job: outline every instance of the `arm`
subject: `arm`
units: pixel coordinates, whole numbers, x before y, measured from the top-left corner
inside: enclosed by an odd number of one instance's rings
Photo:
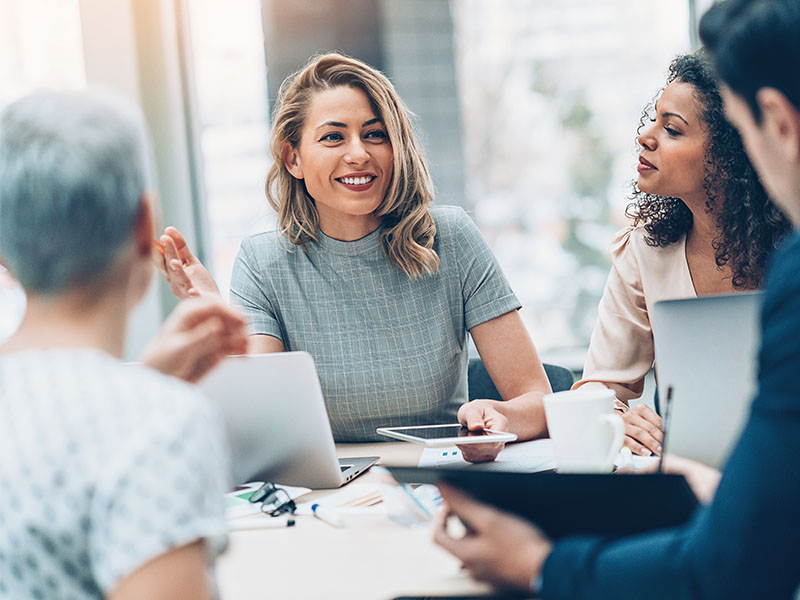
[[[168,552],[152,560],[121,581],[119,585],[109,596],[109,600],[137,600],[143,598],[154,600],[171,600],[179,598],[198,600],[210,600],[214,595],[210,587],[206,567],[207,560],[205,544],[200,540]]]
[[[572,388],[587,386],[604,386],[613,390],[620,401],[620,411],[626,426],[625,446],[640,455],[660,454],[663,438],[661,418],[646,405],[641,405],[628,412],[627,401],[640,396],[643,390],[645,377],[654,362],[654,346],[639,264],[634,247],[635,230],[628,228],[615,239],[610,250],[612,266],[598,310],[598,319],[592,334],[582,378]]]
[[[797,371],[800,364],[800,280],[796,277],[800,262],[800,238],[794,237],[791,247],[794,259],[777,261],[768,281],[762,317],[762,347],[759,359],[759,391],[752,407],[750,418],[725,468],[712,503],[686,527],[614,542],[595,540],[566,540],[556,545],[544,568],[544,597],[584,598],[609,596],[639,598],[644,588],[649,598],[701,597],[706,598],[789,598],[800,583],[800,573],[794,548],[800,536],[800,478],[795,476],[795,459],[800,453],[800,398],[797,393]]]
[[[489,374],[505,401],[485,400],[475,400],[463,405],[459,411],[459,421],[473,429],[481,429],[484,421],[491,418],[493,413],[499,413],[507,423],[502,429],[516,434],[521,441],[542,436],[547,433],[542,397],[551,391],[550,385],[533,343],[517,311],[513,311],[472,327],[470,332],[480,355]]]

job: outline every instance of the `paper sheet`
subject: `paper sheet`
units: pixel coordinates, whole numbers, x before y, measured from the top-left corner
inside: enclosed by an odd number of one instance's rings
[[[506,445],[494,462],[474,464],[467,463],[462,457],[458,447],[424,448],[418,464],[419,467],[468,467],[475,470],[504,471],[531,473],[557,468],[551,439],[543,439]],[[656,456],[646,457],[634,455],[627,457],[621,452],[615,463],[617,467],[632,466],[634,471],[640,470],[654,464],[659,460]]]
[[[380,485],[367,483],[353,482],[334,492],[314,501],[325,507],[333,509],[338,513],[344,515],[356,515],[385,514],[386,510],[383,504]],[[311,507],[313,502],[306,502],[298,506],[297,514],[312,514]]]
[[[494,462],[474,464],[465,462],[458,447],[424,448],[417,466],[422,467],[468,467],[475,470],[498,471],[506,471],[530,473],[553,469],[557,466],[553,456],[552,441],[548,439],[543,439],[506,445]]]

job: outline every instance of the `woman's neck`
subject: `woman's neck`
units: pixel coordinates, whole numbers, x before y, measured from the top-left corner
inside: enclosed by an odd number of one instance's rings
[[[705,253],[713,249],[713,242],[720,234],[717,223],[717,214],[713,211],[709,212],[706,207],[706,198],[704,194],[702,197],[698,197],[694,202],[684,202],[692,213],[692,227],[687,235],[687,247],[698,249]]]
[[[6,343],[0,347],[0,353],[10,353],[36,349],[55,348],[91,348],[100,350],[119,358],[123,355],[127,315],[126,303],[122,294],[104,295],[100,301],[85,291],[65,293],[55,297],[29,296],[24,317],[18,329]]]
[[[382,220],[373,214],[369,214],[356,217],[342,218],[337,218],[336,216],[320,214],[319,228],[327,237],[342,241],[353,241],[361,239],[369,235],[379,228]]]

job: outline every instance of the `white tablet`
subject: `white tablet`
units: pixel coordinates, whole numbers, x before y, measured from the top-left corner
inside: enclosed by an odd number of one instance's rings
[[[500,432],[489,430],[471,431],[459,424],[448,424],[444,425],[413,426],[407,427],[383,427],[376,430],[378,434],[431,447],[516,441],[517,437],[514,433]]]

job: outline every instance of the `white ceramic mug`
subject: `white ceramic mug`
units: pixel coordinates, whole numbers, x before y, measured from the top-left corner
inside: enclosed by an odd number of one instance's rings
[[[596,388],[586,389],[580,388],[547,395],[543,398],[549,434],[552,439],[559,472],[568,472],[599,473],[612,471],[615,460],[624,440],[624,423],[621,417],[613,411],[615,396],[613,390]]]

